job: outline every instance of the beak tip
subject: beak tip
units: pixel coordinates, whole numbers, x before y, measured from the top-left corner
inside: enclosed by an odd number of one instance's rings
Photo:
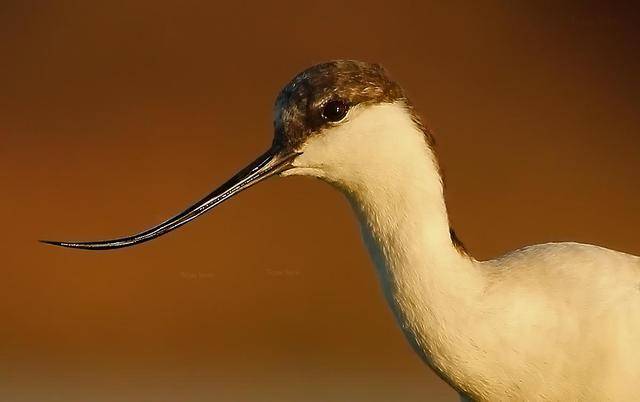
[[[114,248],[119,248],[112,245],[105,245],[88,242],[84,243],[74,242],[65,242],[46,240],[37,240],[42,243],[59,247],[75,249],[98,250]]]
[[[70,248],[81,248],[78,244],[74,243],[56,241],[48,240],[44,240],[40,239],[42,240],[37,240],[41,243],[59,247]]]
[[[61,246],[61,247],[65,245],[65,243],[61,242],[40,239],[40,240],[37,241],[44,244],[47,244],[57,246]]]

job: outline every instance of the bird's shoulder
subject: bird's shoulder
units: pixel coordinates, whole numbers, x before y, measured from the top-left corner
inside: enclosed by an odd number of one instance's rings
[[[589,272],[595,274],[601,271],[611,272],[611,270],[624,271],[634,275],[640,275],[640,257],[595,245],[571,242],[556,242],[527,246],[510,252],[493,260],[487,261],[486,265],[491,269],[497,272],[510,272],[517,273],[518,271],[536,273],[540,275],[547,273],[555,276],[564,274],[573,275]]]
[[[572,258],[610,258],[619,257],[636,259],[640,259],[640,257],[596,245],[573,242],[549,242],[549,243],[530,245],[509,252],[497,258],[493,261],[500,261],[525,258],[560,259],[569,257]]]

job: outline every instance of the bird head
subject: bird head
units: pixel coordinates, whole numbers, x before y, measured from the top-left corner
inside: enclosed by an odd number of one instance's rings
[[[305,175],[317,177],[348,191],[355,191],[381,175],[393,176],[401,173],[394,170],[397,160],[411,155],[411,150],[429,148],[431,137],[421,124],[399,85],[389,78],[382,66],[358,61],[339,60],[316,65],[298,74],[282,90],[276,99],[274,111],[274,139],[271,147],[264,153],[218,188],[181,213],[156,226],[135,235],[103,241],[73,242],[43,241],[58,246],[86,249],[110,249],[130,246],[154,239],[187,223],[240,192],[271,176]]]

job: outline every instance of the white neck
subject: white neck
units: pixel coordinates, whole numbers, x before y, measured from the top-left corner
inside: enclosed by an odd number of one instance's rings
[[[365,242],[376,267],[386,298],[408,339],[424,360],[453,385],[467,375],[463,362],[473,345],[472,335],[457,331],[466,327],[474,310],[473,301],[482,290],[484,279],[473,259],[459,252],[452,242],[441,180],[432,150],[426,144],[424,135],[411,119],[403,104],[387,104],[367,107],[361,110],[354,110],[346,123],[308,140],[291,174],[313,175],[333,184],[346,195],[358,217]]]
[[[364,240],[376,268],[386,298],[404,332],[412,345],[425,361],[441,375],[449,378],[451,369],[458,369],[464,365],[451,362],[468,357],[467,348],[471,339],[464,339],[470,333],[451,333],[449,329],[467,327],[466,321],[470,319],[474,311],[474,301],[484,285],[484,280],[473,259],[460,252],[452,242],[441,182],[434,160],[427,147],[415,148],[423,154],[405,159],[405,163],[396,166],[394,173],[399,175],[391,180],[383,175],[374,175],[380,181],[354,191],[345,192],[358,218]]]

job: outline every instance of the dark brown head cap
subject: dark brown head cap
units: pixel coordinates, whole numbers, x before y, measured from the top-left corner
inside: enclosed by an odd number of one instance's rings
[[[388,77],[385,71],[380,65],[357,61],[347,60],[337,60],[313,66],[297,75],[294,79],[283,88],[276,100],[274,125],[275,129],[274,143],[290,149],[295,149],[300,145],[311,135],[320,131],[329,124],[322,116],[322,108],[328,101],[339,100],[345,101],[350,107],[365,103],[389,103],[406,99],[400,86]]]

